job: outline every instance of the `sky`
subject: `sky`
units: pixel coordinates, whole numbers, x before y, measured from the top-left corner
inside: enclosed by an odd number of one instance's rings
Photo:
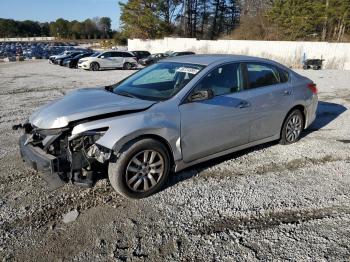
[[[119,29],[119,23],[120,12],[118,0],[0,0],[0,18],[8,18],[18,20],[32,20],[42,22],[47,22],[54,21],[58,18],[63,18],[67,20],[75,20],[82,21],[88,18],[107,16],[112,19],[112,29]],[[126,0],[122,0],[121,2],[126,2]]]

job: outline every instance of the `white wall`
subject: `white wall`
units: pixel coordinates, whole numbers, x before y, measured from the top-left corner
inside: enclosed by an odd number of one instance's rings
[[[307,42],[277,41],[260,41],[238,40],[198,40],[191,38],[166,38],[162,39],[152,40],[128,39],[128,50],[147,50],[153,53],[171,51],[193,51],[199,54],[242,54],[262,57],[276,60],[288,66],[297,68],[301,66],[301,62],[305,53],[306,58],[321,58],[325,59],[324,64],[324,68],[345,69],[350,70],[350,43]]]
[[[0,42],[27,42],[44,41],[51,41],[55,40],[55,37],[25,37],[21,38],[0,38]]]

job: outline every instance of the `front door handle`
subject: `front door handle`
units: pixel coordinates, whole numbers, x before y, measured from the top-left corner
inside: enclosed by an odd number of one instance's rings
[[[239,108],[246,108],[251,106],[251,104],[247,101],[242,101],[236,106]]]

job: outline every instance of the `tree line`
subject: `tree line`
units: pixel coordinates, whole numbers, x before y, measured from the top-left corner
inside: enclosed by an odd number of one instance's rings
[[[87,19],[81,22],[76,20],[70,21],[60,18],[55,21],[43,23],[29,20],[23,21],[18,21],[11,19],[4,19],[0,18],[0,37],[25,37],[48,36],[52,36],[64,39],[101,39],[111,38],[114,33],[111,28],[111,19],[108,17],[97,17],[92,19]]]
[[[238,39],[277,40],[312,40],[335,41],[349,41],[350,21],[350,0],[164,0],[130,0],[125,3],[120,2],[121,12],[121,33],[130,38],[157,38],[167,36],[194,37],[200,39],[215,39],[219,38]]]
[[[17,21],[10,19],[0,19],[0,37],[14,37],[53,36],[65,39],[100,39],[113,38],[117,43],[125,44],[127,38],[155,39],[167,36],[190,37],[201,39],[216,39],[220,38],[229,39],[270,40],[288,40],[343,41],[350,41],[350,0],[129,0],[125,2],[119,2],[121,11],[119,32],[111,29],[111,19],[107,17],[88,19],[84,21],[68,21],[61,18],[49,23],[43,23],[32,21]]]

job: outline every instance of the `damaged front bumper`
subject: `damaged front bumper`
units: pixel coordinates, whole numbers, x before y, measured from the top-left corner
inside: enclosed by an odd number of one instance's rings
[[[29,166],[35,170],[40,172],[45,181],[52,186],[60,186],[64,184],[64,182],[59,175],[60,169],[60,164],[58,158],[45,152],[44,150],[39,147],[35,147],[31,144],[27,144],[26,141],[28,140],[29,136],[25,134],[21,136],[19,140],[20,154],[22,158]]]
[[[103,169],[104,169],[112,151],[94,143],[103,135],[107,128],[102,128],[88,131],[72,136],[70,128],[52,129],[40,129],[35,127],[28,123],[13,126],[13,130],[23,129],[24,133],[19,140],[20,153],[22,158],[30,167],[39,172],[44,179],[51,187],[56,188],[70,181],[75,184],[88,187],[93,185],[96,175]]]

